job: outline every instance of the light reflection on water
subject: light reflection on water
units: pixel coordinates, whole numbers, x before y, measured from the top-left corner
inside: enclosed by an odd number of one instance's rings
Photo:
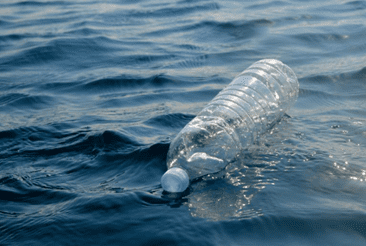
[[[276,195],[279,200],[288,194],[279,192],[285,184],[286,189],[298,187],[301,189],[297,195],[293,195],[294,206],[290,208],[298,212],[311,207],[323,210],[330,206],[334,209],[342,210],[345,205],[349,208],[354,207],[354,198],[348,205],[342,204],[325,205],[322,201],[335,194],[341,194],[345,196],[362,193],[363,187],[366,177],[366,157],[362,150],[362,146],[366,144],[365,138],[358,136],[365,134],[364,123],[359,119],[343,125],[334,125],[328,122],[318,128],[303,129],[298,119],[294,118],[285,118],[275,127],[246,152],[241,153],[235,161],[230,164],[222,171],[216,174],[206,176],[198,182],[193,184],[186,204],[190,211],[192,216],[204,218],[216,221],[238,219],[248,219],[263,215],[272,210],[268,207],[264,208],[251,206],[251,202],[257,195],[266,191],[270,186],[277,187]],[[318,193],[316,197],[324,198],[311,203],[306,197],[313,192]],[[324,132],[318,137],[315,131],[319,130]],[[273,192],[272,188],[267,192]]]
[[[244,151],[238,155],[236,160],[231,163],[221,172],[203,177],[200,181],[192,185],[192,192],[187,196],[188,200],[187,205],[191,212],[192,216],[205,218],[211,220],[219,220],[248,219],[263,215],[261,208],[251,206],[251,202],[259,192],[261,192],[269,186],[275,186],[282,172],[297,168],[289,163],[295,152],[296,147],[291,143],[287,143],[293,132],[289,131],[285,131],[279,134],[279,129],[283,130],[283,125],[290,126],[288,123],[281,123],[275,127],[248,150]]]

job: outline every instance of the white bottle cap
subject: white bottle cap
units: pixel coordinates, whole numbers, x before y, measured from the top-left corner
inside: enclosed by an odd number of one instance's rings
[[[186,190],[189,184],[189,177],[186,171],[181,168],[175,167],[174,167],[165,172],[161,179],[161,183],[164,190],[170,192],[182,192]]]

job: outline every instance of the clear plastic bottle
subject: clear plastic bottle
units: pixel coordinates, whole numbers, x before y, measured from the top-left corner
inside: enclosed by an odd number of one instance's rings
[[[267,59],[256,62],[240,74],[225,88],[190,122],[186,125],[171,143],[168,153],[167,160],[168,171],[161,177],[161,183],[164,190],[170,192],[182,192],[189,186],[189,181],[198,177],[221,170],[237,155],[240,150],[249,146],[260,135],[272,127],[296,101],[299,90],[299,85],[296,75],[288,66],[277,60]]]

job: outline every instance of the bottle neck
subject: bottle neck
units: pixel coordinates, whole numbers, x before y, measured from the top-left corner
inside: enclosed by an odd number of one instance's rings
[[[175,167],[170,169],[162,176],[161,181],[162,186],[165,191],[176,193],[185,191],[188,188],[189,184],[189,177],[187,173],[184,169],[177,167]]]

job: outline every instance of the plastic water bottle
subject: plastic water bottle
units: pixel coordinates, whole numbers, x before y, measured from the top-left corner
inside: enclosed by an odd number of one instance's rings
[[[288,66],[277,60],[267,59],[256,62],[240,74],[225,88],[190,122],[183,128],[170,145],[167,158],[168,171],[162,176],[161,183],[164,190],[170,192],[182,192],[188,187],[191,180],[210,173],[214,173],[223,169],[229,162],[235,158],[239,151],[246,148],[255,141],[257,137],[272,127],[296,101],[300,89],[296,75]]]

